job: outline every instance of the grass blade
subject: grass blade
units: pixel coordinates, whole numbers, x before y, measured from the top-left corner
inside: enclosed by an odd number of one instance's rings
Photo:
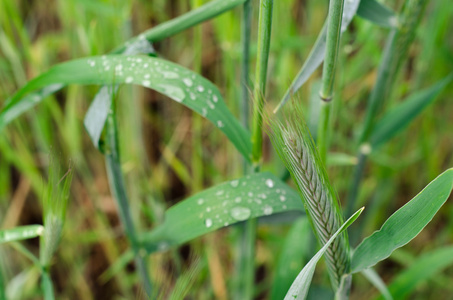
[[[9,242],[22,240],[34,238],[42,235],[44,231],[44,227],[41,225],[25,225],[27,226],[22,226],[10,229],[0,230],[0,244]]]
[[[307,218],[299,218],[292,226],[285,239],[276,269],[272,287],[270,299],[275,300],[283,299],[291,285],[304,265],[309,254],[310,248],[310,240],[312,236],[310,225]]]
[[[354,252],[352,258],[351,271],[355,273],[371,267],[380,261],[386,258],[396,249],[405,245],[420,233],[423,228],[429,223],[437,212],[445,202],[450,194],[453,187],[453,168],[447,170],[436,178],[409,202],[389,217],[381,228],[370,236],[364,239]]]
[[[284,299],[286,300],[301,299],[305,299],[307,295],[315,269],[317,263],[322,256],[327,250],[337,237],[340,234],[354,222],[360,215],[365,208],[361,208],[348,219],[330,238],[327,242],[316,254],[302,270],[294,281]]]
[[[25,97],[28,93],[56,84],[84,84],[113,85],[123,83],[141,85],[155,90],[186,106],[205,117],[226,134],[229,139],[246,159],[250,159],[251,148],[250,135],[228,109],[217,87],[208,80],[193,72],[176,64],[157,58],[138,55],[134,56],[110,55],[108,56],[99,56],[75,60],[57,65],[29,82],[20,90],[8,100],[6,105],[0,114],[0,130],[12,120],[21,114],[24,106],[28,109],[37,102],[29,103],[32,99]]]
[[[379,26],[387,28],[392,28],[397,27],[398,23],[398,18],[395,13],[391,9],[379,2],[375,0],[361,0],[357,12],[358,16],[367,20]]]
[[[372,148],[378,147],[393,137],[410,124],[410,122],[416,118],[428,105],[432,103],[441,92],[453,79],[453,73],[451,75],[429,88],[414,94],[390,111],[385,114],[375,125],[370,137]]]
[[[143,235],[141,240],[149,252],[168,249],[169,247],[178,245],[217,229],[239,222],[262,216],[293,210],[303,211],[299,196],[296,192],[271,173],[258,173],[220,184],[196,194],[175,205],[166,211],[164,223],[148,233]]]
[[[416,288],[418,284],[430,278],[437,273],[438,273],[443,269],[453,264],[453,247],[450,246],[432,251],[424,254],[421,257],[417,258],[413,265],[396,276],[396,277],[389,286],[389,290],[395,299],[406,299],[409,294]]]
[[[280,110],[286,103],[301,87],[321,64],[324,59],[326,46],[327,28],[327,21],[326,21],[307,59],[291,84],[278,106],[274,109],[274,113]],[[349,25],[359,6],[360,0],[353,0],[351,1],[345,1],[343,11],[341,30],[341,33],[345,31]]]
[[[385,300],[393,300],[393,298],[387,287],[385,283],[379,275],[371,268],[363,270],[362,269],[361,274],[365,276],[364,277],[378,289]]]

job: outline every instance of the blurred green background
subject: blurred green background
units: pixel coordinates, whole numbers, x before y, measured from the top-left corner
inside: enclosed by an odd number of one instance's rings
[[[117,270],[111,269],[128,247],[109,188],[102,155],[94,148],[83,126],[84,115],[98,88],[72,85],[55,94],[8,126],[0,135],[0,225],[2,229],[27,224],[40,224],[42,216],[41,198],[49,163],[48,154],[52,151],[63,161],[73,160],[74,174],[63,240],[54,260],[51,272],[58,299],[127,299],[144,297],[132,262]],[[213,125],[205,120],[194,121],[192,111],[155,92],[138,87],[123,86],[118,97],[120,148],[132,213],[138,227],[143,231],[162,221],[165,209],[201,189],[242,175],[242,165],[238,152]],[[190,10],[194,5],[191,1],[53,0],[1,0],[0,5],[0,105],[29,80],[59,62],[82,57],[105,54],[131,37]],[[363,231],[366,236],[376,230],[389,215],[413,197],[442,171],[453,166],[453,85],[450,84],[430,107],[407,129],[370,157],[358,199],[367,206]],[[354,155],[368,96],[374,83],[385,40],[389,31],[356,17],[342,39],[335,88],[336,99],[333,110],[332,152]],[[219,87],[229,107],[239,119],[240,111],[240,7],[153,45],[160,56],[200,73]],[[229,287],[232,275],[234,230],[222,229],[174,250],[151,256],[152,276],[162,290],[170,294],[182,273],[191,278],[187,299],[229,299]],[[328,1],[284,0],[275,2],[265,110],[270,111],[276,106],[306,58],[324,22]],[[453,70],[453,6],[449,0],[438,0],[430,2],[386,108],[394,106],[411,93],[434,84]],[[453,241],[453,205],[447,202],[433,221],[417,238],[376,268],[387,283],[421,254]],[[257,299],[267,299],[282,245],[290,226],[286,224],[264,224],[259,226],[256,259]],[[8,288],[22,299],[40,299],[38,273],[30,270],[31,262],[8,245],[0,245],[0,259]],[[419,285],[411,299],[453,299],[453,268],[447,268],[441,275]],[[345,199],[352,175],[353,165],[331,163],[327,172],[341,199]],[[371,299],[379,294],[362,276],[355,276],[351,299]],[[280,175],[284,168],[265,138],[264,169]],[[297,94],[297,98],[308,105],[310,97],[317,96],[318,70]],[[252,66],[256,54],[257,1],[252,1]],[[314,278],[317,286],[328,288],[327,276],[320,273]],[[27,248],[37,253],[39,244],[36,239],[23,242]],[[398,12],[403,1],[383,1]],[[313,255],[306,252],[306,260]]]

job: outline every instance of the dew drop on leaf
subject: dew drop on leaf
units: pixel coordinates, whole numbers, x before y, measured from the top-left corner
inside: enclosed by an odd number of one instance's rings
[[[249,218],[251,214],[251,210],[249,208],[243,207],[235,207],[231,209],[230,213],[232,218],[233,218],[236,220],[241,221],[245,220]]]

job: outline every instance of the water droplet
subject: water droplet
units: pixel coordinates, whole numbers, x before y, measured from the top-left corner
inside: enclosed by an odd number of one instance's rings
[[[136,62],[141,63],[142,61],[142,59],[141,58],[137,58],[136,61]]]
[[[208,99],[207,103],[208,105],[211,109],[215,109],[215,105],[210,101]]]
[[[206,108],[202,108],[202,114],[205,118],[207,116],[208,112]]]
[[[197,200],[197,202],[200,206],[201,205],[204,203],[204,199],[201,198]]]
[[[242,200],[242,198],[240,197],[236,197],[234,201],[237,203],[240,203]]]
[[[191,100],[196,100],[196,95],[194,93],[190,92],[189,95]]]
[[[150,74],[145,74],[144,77],[145,79],[149,79],[150,78]]]
[[[159,88],[160,87],[164,90],[163,92],[171,98],[178,102],[182,102],[184,100],[185,96],[185,94],[182,89],[176,86],[171,85],[167,84],[159,84]]]
[[[144,86],[149,87],[151,84],[152,83],[148,80],[144,80],[142,83]]]
[[[206,212],[210,212],[211,210],[210,206],[209,208],[208,206],[206,209]]]
[[[197,89],[199,92],[203,92],[204,91],[204,87],[200,85],[198,87],[197,85]]]
[[[147,64],[146,62],[143,66],[144,68],[148,68],[149,66],[148,62]]]
[[[224,194],[224,190],[218,190],[220,191],[216,192],[216,195],[219,196]]]
[[[273,209],[271,206],[267,205],[265,206],[263,211],[265,215],[270,215],[271,213],[272,215]]]
[[[129,76],[125,79],[126,84],[127,83],[131,83],[133,81],[133,77]]]
[[[257,198],[253,200],[258,204],[262,204],[262,200]]]
[[[213,224],[213,223],[212,219],[209,219],[209,218],[205,220],[205,224],[207,228],[210,228]]]
[[[283,205],[283,209],[287,209],[287,206],[285,205]]]
[[[88,62],[91,67],[94,67],[96,63],[94,62],[96,61],[89,60]]]
[[[169,248],[169,244],[166,242],[160,242],[158,245],[158,250],[160,251],[164,251],[168,249]]]
[[[248,192],[248,196],[251,197],[253,197],[253,193],[252,192]]]
[[[191,87],[193,84],[192,80],[189,78],[184,78],[183,81],[186,86]]]
[[[217,121],[217,126],[220,128],[224,127],[224,125],[222,121],[220,120]]]
[[[229,224],[230,223],[226,222],[224,224],[225,228],[227,226],[229,226]]]
[[[218,102],[218,97],[215,95],[213,95],[213,100],[214,102]]]
[[[245,220],[249,218],[251,214],[251,210],[249,208],[243,207],[235,207],[231,209],[230,213],[232,217],[236,220],[241,221]]]
[[[274,187],[274,183],[272,179],[268,179],[265,181],[266,185],[270,188],[273,188]]]
[[[115,69],[118,73],[119,72],[123,69],[123,65],[121,64],[120,64],[116,66]]]
[[[279,200],[283,202],[286,201],[286,197],[282,195],[279,197],[281,199]]]
[[[239,185],[239,181],[237,180],[232,180],[230,183],[231,186],[235,188]]]

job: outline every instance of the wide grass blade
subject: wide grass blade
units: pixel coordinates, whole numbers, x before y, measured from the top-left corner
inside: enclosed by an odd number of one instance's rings
[[[448,198],[453,187],[453,168],[447,170],[436,178],[415,197],[391,216],[387,220],[381,228],[370,236],[364,239],[353,253],[351,266],[352,274],[370,267],[389,256],[395,249],[402,247],[418,235],[421,231],[431,220]]]
[[[409,268],[398,274],[389,286],[389,290],[395,299],[405,299],[412,293],[419,283],[423,282],[447,267],[453,264],[453,247],[451,246],[432,251],[424,254],[415,261]]]
[[[327,19],[307,59],[291,84],[278,106],[274,110],[275,114],[279,109],[285,105],[287,101],[291,98],[309,78],[314,72],[320,66],[324,59],[326,46],[327,26]],[[354,0],[350,1],[345,1],[343,11],[341,30],[342,33],[347,29],[359,6],[360,0]]]
[[[44,227],[41,225],[25,225],[27,226],[22,226],[10,229],[2,230],[0,230],[0,244],[9,242],[14,241],[24,240],[34,238],[42,235],[44,231]]]
[[[113,85],[122,83],[140,85],[157,91],[186,106],[205,117],[226,134],[226,135],[246,159],[250,159],[251,148],[250,135],[228,109],[217,87],[208,80],[193,72],[176,64],[157,58],[138,55],[134,56],[111,55],[107,56],[98,56],[70,61],[65,63],[59,64],[29,82],[20,90],[8,100],[6,106],[0,114],[0,130],[12,120],[24,112],[23,106],[28,109],[37,102],[30,103],[33,99],[26,97],[28,93],[56,84],[84,84]]]
[[[377,25],[382,27],[389,28],[396,27],[398,24],[398,18],[394,11],[389,8],[381,3],[375,0],[361,0],[357,13],[358,16],[367,20]]]
[[[143,234],[141,239],[146,249],[150,252],[167,249],[172,246],[178,245],[197,237],[229,225],[254,218],[292,210],[303,211],[303,205],[297,193],[271,173],[258,173],[220,184],[196,194],[175,205],[166,211],[164,223],[149,233]]]
[[[278,300],[283,299],[291,285],[304,265],[307,257],[309,257],[311,246],[310,240],[312,239],[311,227],[307,218],[299,218],[292,226],[286,237],[282,246],[282,251],[279,257],[279,260],[276,268],[271,291],[271,300]]]
[[[316,254],[302,270],[296,278],[287,293],[284,299],[286,300],[290,300],[297,299],[295,300],[305,299],[307,295],[315,269],[317,263],[322,256],[327,250],[330,245],[332,244],[336,237],[352,224],[360,215],[364,209],[364,206],[351,216],[332,236],[328,241]]]
[[[410,124],[410,122],[416,118],[428,105],[432,103],[441,92],[453,79],[453,73],[451,75],[429,88],[414,94],[390,111],[385,114],[382,118],[374,127],[370,137],[372,148],[378,147],[393,137]]]

